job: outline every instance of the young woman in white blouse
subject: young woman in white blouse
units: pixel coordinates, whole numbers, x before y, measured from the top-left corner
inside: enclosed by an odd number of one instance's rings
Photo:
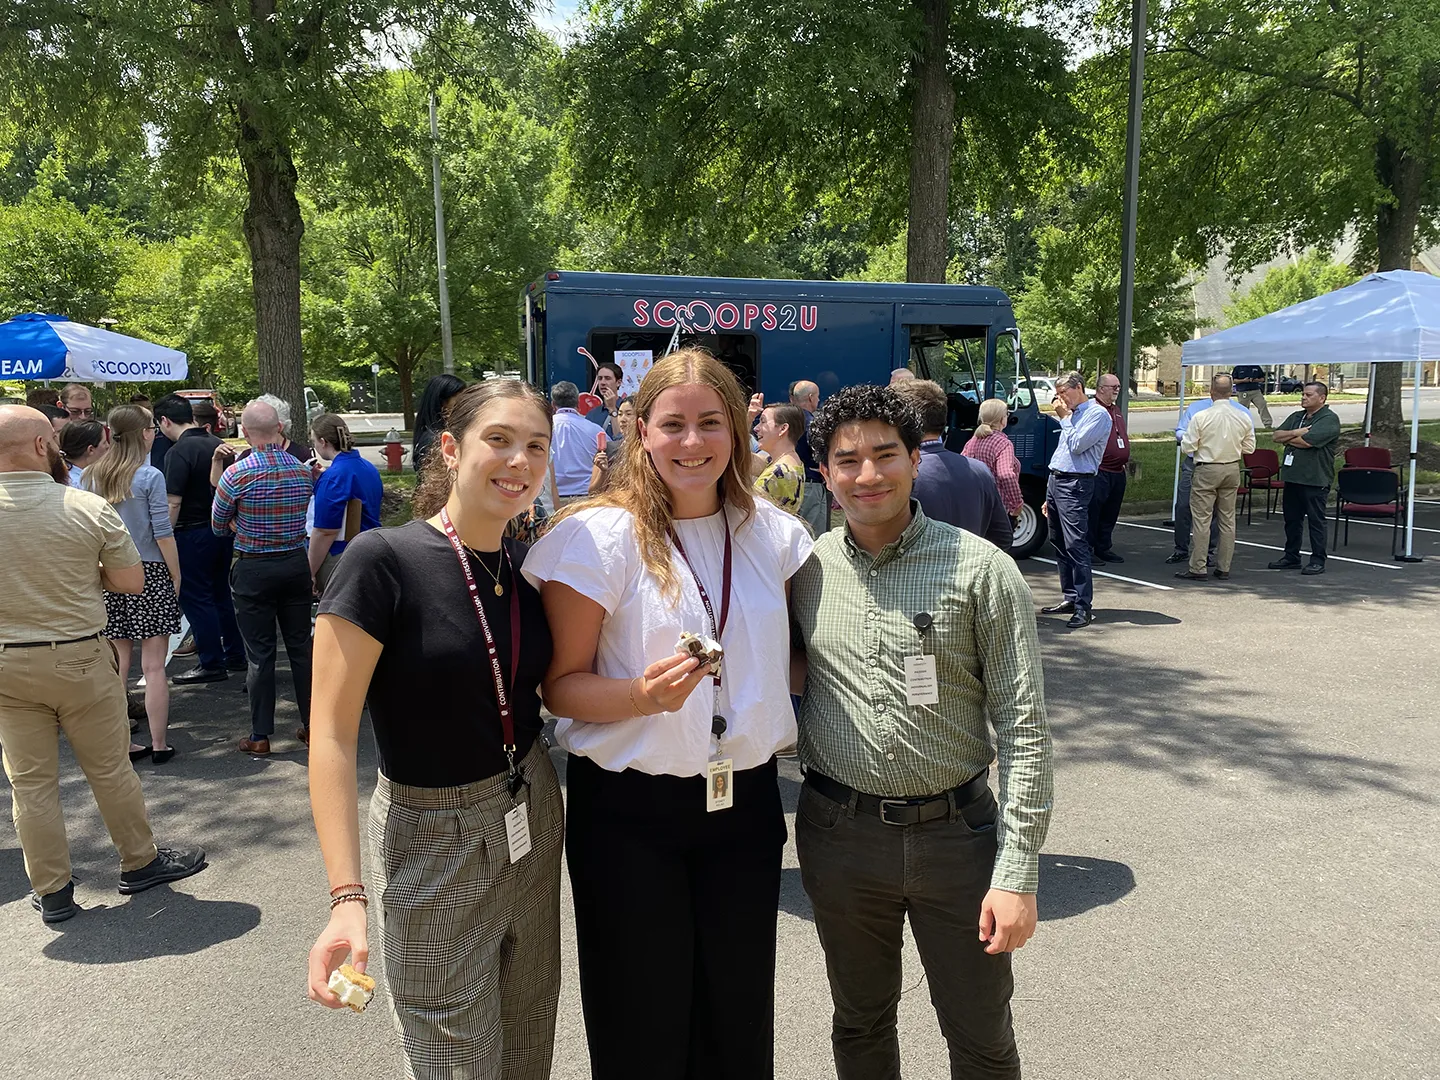
[[[788,581],[810,554],[811,540],[802,522],[752,495],[746,399],[734,375],[708,353],[691,348],[656,362],[636,394],[637,433],[622,444],[625,459],[613,485],[598,497],[569,509],[529,554],[522,572],[539,586],[554,637],[554,657],[542,691],[568,758],[567,856],[575,902],[581,990],[593,1078],[597,1080],[763,1079],[773,1076],[773,1014],[776,921],[785,831],[774,754],[796,740],[789,695]],[[719,672],[676,649],[682,631],[719,640],[725,652]]]

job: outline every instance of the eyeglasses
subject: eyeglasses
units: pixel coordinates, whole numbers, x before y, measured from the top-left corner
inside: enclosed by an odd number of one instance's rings
[[[66,411],[72,419],[91,418],[95,417],[95,408],[84,408],[84,409],[66,406]]]

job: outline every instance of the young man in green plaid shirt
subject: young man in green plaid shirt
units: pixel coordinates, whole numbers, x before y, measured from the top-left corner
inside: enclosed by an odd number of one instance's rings
[[[1051,750],[1032,596],[1011,557],[977,536],[925,517],[910,495],[919,464],[920,424],[909,405],[887,388],[864,386],[841,390],[815,417],[809,432],[815,459],[846,516],[846,527],[819,538],[811,559],[792,580],[792,609],[806,653],[807,683],[800,714],[799,754],[806,773],[795,824],[803,883],[813,905],[834,1000],[833,1040],[838,1080],[888,1080],[900,1076],[896,1015],[900,997],[903,927],[907,913],[950,1052],[952,1078],[1019,1078],[1020,1066],[1011,1022],[1011,954],[1035,933],[1039,854],[1049,823],[1053,796]],[[988,787],[988,765],[999,754],[999,801]]]

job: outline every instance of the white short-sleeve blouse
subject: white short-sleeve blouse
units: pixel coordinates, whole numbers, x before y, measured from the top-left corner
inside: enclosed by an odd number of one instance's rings
[[[719,706],[728,723],[721,750],[739,770],[757,767],[797,739],[789,692],[790,634],[784,584],[809,557],[813,543],[802,521],[759,499],[753,516],[743,523],[739,512],[730,507],[709,517],[675,521],[676,531],[720,618],[725,523],[728,518],[732,536],[732,586],[729,617],[723,637],[724,656]],[[708,618],[693,578],[673,546],[671,558],[680,588],[677,604],[666,600],[655,577],[643,565],[630,512],[606,506],[582,511],[559,523],[529,550],[521,571],[538,589],[548,580],[565,583],[605,609],[596,655],[596,674],[626,680],[641,674],[650,664],[673,654],[681,631],[709,634]],[[568,752],[587,757],[607,770],[688,776],[704,774],[711,752],[712,682],[703,680],[678,711],[608,723],[588,723],[561,717],[557,726],[557,739]]]

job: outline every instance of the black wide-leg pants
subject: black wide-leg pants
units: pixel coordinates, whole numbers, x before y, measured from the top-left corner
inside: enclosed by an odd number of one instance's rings
[[[785,828],[775,762],[734,774],[734,807],[712,813],[705,811],[705,778],[608,771],[573,753],[567,762],[567,858],[574,896],[581,994],[594,1080],[769,1080],[774,1077],[774,991],[777,917]]]

